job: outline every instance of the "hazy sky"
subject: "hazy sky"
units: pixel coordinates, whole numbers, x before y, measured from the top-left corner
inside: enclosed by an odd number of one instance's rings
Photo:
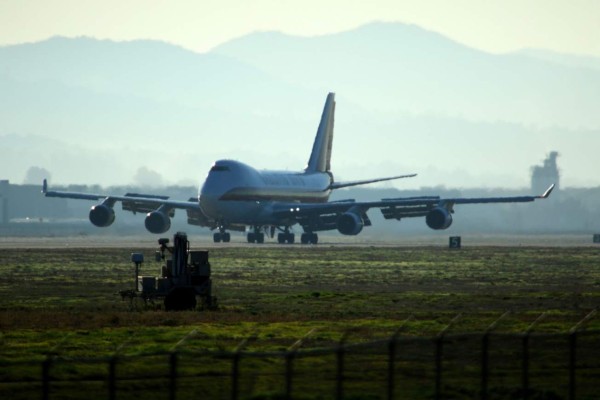
[[[388,0],[361,1],[353,0],[178,0],[161,1],[141,0],[106,0],[98,1],[66,0],[0,0],[0,45],[37,41],[56,35],[75,37],[81,35],[118,40],[145,39],[158,39],[202,52],[230,39],[258,30],[275,30],[293,34],[310,36],[344,31],[372,21],[397,21],[414,24],[441,33],[467,45],[492,52],[503,52],[532,47],[572,53],[600,56],[600,1],[592,0],[424,0],[416,1]]]

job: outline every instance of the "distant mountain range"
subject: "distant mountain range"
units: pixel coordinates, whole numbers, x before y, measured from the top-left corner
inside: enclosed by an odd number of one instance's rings
[[[411,183],[397,184],[413,186],[444,184],[450,186],[527,186],[529,165],[540,161],[548,150],[559,150],[567,185],[597,185],[594,171],[599,167],[595,150],[600,146],[600,59],[529,50],[503,55],[490,54],[466,47],[420,27],[395,23],[374,23],[344,33],[308,38],[294,37],[275,32],[260,32],[232,40],[203,55],[157,41],[117,42],[87,38],[53,38],[37,43],[0,47],[0,177],[18,182],[32,164],[49,169],[58,182],[129,184],[137,169],[146,166],[161,173],[167,182],[199,181],[215,158],[234,157],[261,167],[301,169],[306,161],[326,93],[335,90],[338,100],[333,162],[335,175],[347,180],[399,172],[419,172],[421,176]]]
[[[578,68],[587,68],[596,70],[600,70],[600,58],[590,56],[586,56],[570,54],[563,54],[552,51],[539,49],[524,49],[514,53],[518,55],[532,58],[550,62],[569,67]]]
[[[395,113],[429,114],[464,118],[480,121],[503,121],[541,126],[552,126],[600,128],[600,114],[596,112],[600,91],[600,69],[583,68],[597,60],[584,60],[540,52],[518,53],[502,55],[491,54],[465,47],[438,34],[424,30],[416,26],[393,23],[374,23],[351,31],[332,35],[309,38],[294,37],[272,32],[257,33],[234,40],[216,48],[212,52],[245,62],[285,81],[323,90],[333,87],[341,93],[352,93],[352,99],[365,108],[378,110],[385,109]]]

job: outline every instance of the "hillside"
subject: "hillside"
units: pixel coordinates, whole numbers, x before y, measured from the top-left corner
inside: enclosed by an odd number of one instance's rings
[[[561,63],[531,52],[495,56],[466,47],[439,35],[411,25],[377,23],[333,35],[304,38],[269,32],[256,33],[230,41],[203,55],[166,43],[151,41],[116,42],[89,38],[52,38],[43,42],[0,47],[0,141],[5,151],[0,158],[1,178],[20,183],[30,165],[48,169],[57,183],[129,184],[141,166],[159,172],[167,183],[201,180],[215,158],[235,158],[261,168],[300,170],[306,163],[326,93],[337,92],[336,125],[332,163],[337,179],[359,179],[396,173],[419,172],[419,178],[394,184],[401,188],[442,185],[449,187],[527,187],[530,167],[551,150],[560,151],[564,182],[572,186],[596,186],[597,151],[600,146],[600,115],[594,109],[600,101],[600,70],[589,67],[596,59],[580,60],[561,54]]]
[[[600,71],[574,65],[566,66],[543,57],[531,57],[524,54],[491,54],[469,48],[452,41],[439,34],[411,25],[396,23],[373,23],[348,32],[308,38],[294,37],[272,32],[262,32],[246,36],[217,47],[212,53],[228,56],[256,67],[281,79],[312,88],[335,87],[340,93],[353,93],[351,99],[367,109],[386,110],[396,113],[410,113],[460,117],[480,121],[505,121],[545,127],[552,126],[600,128],[600,115],[593,111],[600,97]]]

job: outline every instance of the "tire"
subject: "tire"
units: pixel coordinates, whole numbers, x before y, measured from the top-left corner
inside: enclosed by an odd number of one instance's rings
[[[248,233],[247,235],[247,239],[248,243],[254,243],[256,240],[255,234],[253,233]]]
[[[308,244],[310,241],[310,234],[306,233],[302,233],[301,236],[301,244]]]
[[[213,239],[214,243],[218,243],[221,242],[222,238],[222,237],[221,233],[217,232],[213,234]]]
[[[318,235],[315,233],[303,233],[301,236],[301,243],[304,244],[317,244],[318,242]]]
[[[222,241],[227,243],[230,242],[231,236],[229,232],[226,232],[222,234]]]
[[[264,243],[265,236],[264,233],[257,233],[256,236],[256,243],[262,244],[263,243]]]
[[[277,237],[278,243],[280,244],[284,244],[286,241],[286,234],[284,233],[279,233]]]
[[[289,244],[293,244],[295,241],[295,234],[291,233],[290,232],[287,236],[287,240]]]

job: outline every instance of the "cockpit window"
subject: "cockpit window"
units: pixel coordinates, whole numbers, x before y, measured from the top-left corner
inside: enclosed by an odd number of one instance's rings
[[[214,165],[211,169],[210,171],[212,172],[215,171],[230,171],[230,168],[227,166],[222,166]]]

